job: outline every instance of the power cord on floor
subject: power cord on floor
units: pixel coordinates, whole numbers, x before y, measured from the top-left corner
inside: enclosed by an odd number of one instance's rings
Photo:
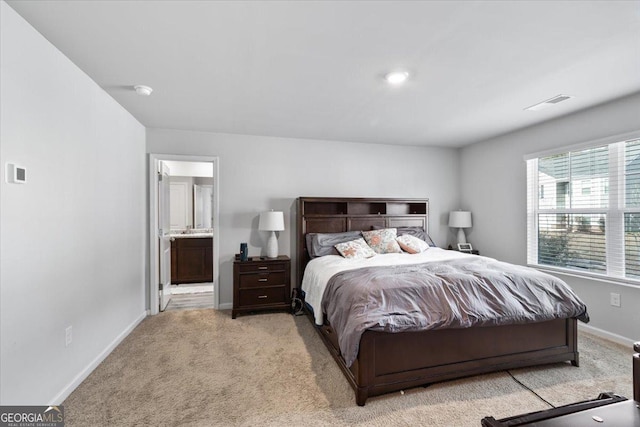
[[[520,381],[508,370],[506,372],[510,375],[513,380],[521,386],[529,391],[539,398],[541,400],[553,408],[557,408],[554,405],[542,397],[538,394],[532,389]]]

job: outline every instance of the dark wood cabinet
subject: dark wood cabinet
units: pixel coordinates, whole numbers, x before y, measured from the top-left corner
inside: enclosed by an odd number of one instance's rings
[[[236,318],[237,314],[263,310],[289,310],[291,302],[290,297],[290,258],[286,256],[280,256],[274,259],[264,258],[251,258],[247,261],[234,261],[234,292],[232,318]]]
[[[480,254],[479,250],[475,249],[474,249],[469,253],[476,255],[480,255]],[[449,247],[448,250],[453,250],[458,251],[458,249],[457,248]],[[465,252],[468,253],[470,252]]]
[[[213,242],[212,238],[200,238],[177,238],[171,242],[171,283],[176,284],[213,282]]]

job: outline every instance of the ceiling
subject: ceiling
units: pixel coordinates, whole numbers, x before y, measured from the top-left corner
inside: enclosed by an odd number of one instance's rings
[[[640,91],[640,1],[251,1],[19,1],[7,1],[15,10],[103,88],[146,127],[299,138],[394,144],[460,147]],[[523,111],[527,107],[562,93],[576,97],[542,111]],[[409,80],[402,86],[392,87],[383,80],[384,74],[397,68],[410,72]],[[136,83],[150,86],[155,90],[150,97],[138,96],[132,88]]]

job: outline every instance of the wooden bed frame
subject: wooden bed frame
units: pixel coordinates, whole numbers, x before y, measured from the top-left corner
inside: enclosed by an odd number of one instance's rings
[[[389,333],[368,330],[362,335],[357,359],[351,367],[347,367],[340,353],[336,333],[327,321],[321,326],[315,325],[313,315],[309,313],[309,318],[354,390],[357,404],[363,406],[369,397],[445,380],[521,367],[558,362],[569,361],[575,366],[579,366],[579,354],[577,348],[577,319],[563,319],[528,324],[459,329],[447,329],[415,332]],[[305,267],[309,260],[305,237],[306,233],[328,233],[370,229],[374,226],[390,227],[421,226],[428,232],[428,199],[315,198],[311,197],[299,197],[297,209],[297,288],[301,285]]]

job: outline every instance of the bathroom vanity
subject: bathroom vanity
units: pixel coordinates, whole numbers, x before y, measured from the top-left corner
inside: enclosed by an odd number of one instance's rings
[[[212,233],[193,233],[189,234],[171,234],[171,284],[200,283],[213,282],[213,240]]]

